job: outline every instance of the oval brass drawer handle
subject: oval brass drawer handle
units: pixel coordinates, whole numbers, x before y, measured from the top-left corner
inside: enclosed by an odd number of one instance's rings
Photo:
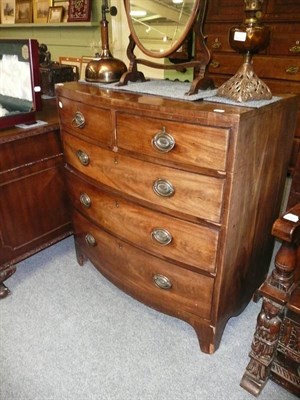
[[[82,165],[85,166],[87,166],[89,163],[90,162],[89,157],[87,153],[81,150],[78,150],[76,153],[77,157]]]
[[[165,290],[168,290],[172,288],[172,284],[171,280],[167,277],[163,275],[159,274],[155,274],[153,277],[154,284],[158,287]]]
[[[85,237],[85,240],[88,245],[92,247],[96,246],[97,242],[96,244],[96,240],[92,234],[88,233],[87,233]]]
[[[295,54],[300,53],[300,42],[297,40],[295,45],[290,47],[289,50],[291,53]]]
[[[171,243],[173,238],[169,231],[167,229],[161,228],[156,228],[151,231],[151,237],[157,242],[162,245],[167,245]]]
[[[175,144],[175,141],[172,135],[166,132],[165,128],[164,126],[160,132],[159,132],[153,137],[152,142],[153,147],[161,152],[165,153],[170,151],[174,148]]]
[[[220,42],[218,38],[215,38],[214,42],[211,47],[214,49],[218,49],[222,47],[222,43]]]
[[[87,208],[90,208],[91,204],[91,200],[89,196],[85,193],[81,193],[80,196],[80,201],[83,206]]]
[[[292,66],[286,69],[286,73],[291,74],[297,74],[299,71],[299,67],[295,66]]]
[[[156,195],[163,197],[170,197],[174,195],[175,191],[175,189],[171,182],[167,181],[169,180],[161,179],[157,179],[153,184],[153,190]]]
[[[219,62],[216,60],[212,60],[210,64],[211,67],[214,68],[219,68],[220,66],[220,62]]]
[[[75,115],[72,120],[72,124],[71,122],[72,127],[80,128],[80,129],[84,128],[85,124],[85,118],[83,114],[79,111],[78,110],[75,114]]]

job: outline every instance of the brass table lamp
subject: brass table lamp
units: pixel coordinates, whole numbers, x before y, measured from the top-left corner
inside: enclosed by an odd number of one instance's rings
[[[236,51],[243,54],[244,60],[242,65],[235,75],[222,85],[218,90],[217,95],[223,97],[240,102],[245,102],[251,100],[266,100],[272,98],[272,93],[268,87],[254,72],[252,62],[253,55],[264,49],[268,46],[270,37],[270,31],[268,27],[263,25],[260,21],[262,13],[262,8],[263,0],[244,0],[245,4],[245,18],[244,23],[236,27],[231,28],[229,32],[229,38],[230,46]]]

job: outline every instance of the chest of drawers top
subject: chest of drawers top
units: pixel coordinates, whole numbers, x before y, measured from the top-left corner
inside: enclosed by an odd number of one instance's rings
[[[237,131],[241,129],[242,125],[246,127],[248,121],[259,116],[264,111],[256,111],[249,107],[236,107],[205,102],[178,101],[161,97],[128,93],[72,82],[57,89],[59,110],[63,129],[79,137],[92,143],[117,152],[142,156],[146,159],[158,162],[164,165],[175,165],[191,171],[202,169],[210,175],[223,176],[224,172],[232,170],[232,165],[229,150],[234,146],[237,139]]]

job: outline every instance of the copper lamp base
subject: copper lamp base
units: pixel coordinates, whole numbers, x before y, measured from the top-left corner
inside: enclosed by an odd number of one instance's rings
[[[272,98],[272,94],[270,90],[266,84],[255,74],[251,63],[245,61],[234,76],[227,81],[218,89],[217,94],[219,96],[228,98],[238,102],[244,102],[252,100],[268,100]]]
[[[127,71],[127,67],[122,61],[112,57],[104,57],[90,61],[86,67],[85,76],[85,80],[89,82],[109,83],[118,82],[123,74],[123,73]]]

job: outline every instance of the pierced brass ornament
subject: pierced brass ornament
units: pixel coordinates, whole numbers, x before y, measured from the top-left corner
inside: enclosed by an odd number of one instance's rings
[[[264,49],[268,46],[270,38],[270,31],[268,27],[263,25],[260,21],[262,14],[262,10],[263,0],[245,0],[245,18],[244,23],[236,27],[232,27],[229,32],[229,41],[232,48],[236,51],[242,54],[244,58],[243,63],[235,75],[222,85],[217,92],[217,96],[225,97],[238,102],[246,102],[252,100],[267,100],[272,98],[272,93],[268,87],[254,72],[252,61],[253,55]]]

